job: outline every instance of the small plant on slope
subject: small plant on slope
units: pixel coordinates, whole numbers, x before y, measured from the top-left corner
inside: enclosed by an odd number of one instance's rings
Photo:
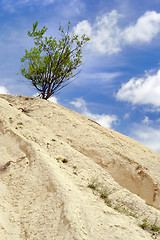
[[[28,51],[26,48],[25,55],[20,59],[23,64],[21,67],[21,74],[31,82],[33,86],[37,89],[39,93],[40,98],[47,99],[55,93],[70,83],[70,80],[74,78],[80,71],[76,71],[81,65],[82,49],[87,41],[90,39],[84,35],[82,35],[80,40],[78,35],[72,34],[70,32],[70,22],[68,22],[68,27],[66,32],[60,25],[59,30],[62,38],[58,40],[54,37],[50,36],[50,37],[45,36],[47,29],[45,25],[41,30],[37,30],[38,22],[36,21],[33,25],[32,31],[28,31],[28,36],[33,38],[35,46]]]

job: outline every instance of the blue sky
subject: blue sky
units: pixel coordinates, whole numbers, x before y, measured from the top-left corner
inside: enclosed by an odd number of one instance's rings
[[[24,49],[29,49],[33,46],[33,42],[27,35],[27,31],[32,29],[33,22],[38,21],[40,27],[46,25],[48,28],[47,35],[58,36],[58,29],[61,24],[65,28],[70,19],[72,29],[80,35],[86,33],[91,39],[83,51],[83,63],[82,71],[74,81],[50,99],[66,107],[83,114],[93,119],[103,125],[131,137],[155,150],[160,151],[160,41],[160,0],[111,0],[96,0],[8,0],[2,0],[0,3],[0,73],[0,93],[19,94],[31,96],[36,95],[36,90],[31,86],[28,80],[19,75],[15,75],[20,69],[21,64],[20,59],[24,54]]]

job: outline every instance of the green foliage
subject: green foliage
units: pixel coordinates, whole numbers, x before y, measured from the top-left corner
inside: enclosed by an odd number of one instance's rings
[[[104,202],[108,205],[106,206],[112,207],[112,204],[110,199],[109,198],[110,193],[111,195],[111,191],[106,188],[105,188],[102,186],[101,185],[98,181],[98,179],[92,179],[92,180],[88,185],[88,187],[92,189],[94,193],[98,194],[100,198],[104,200]]]
[[[151,233],[154,234],[160,234],[160,227],[156,225],[156,221],[152,224],[153,223],[149,223],[148,219],[144,218],[146,219],[143,219],[141,224],[138,225],[143,229],[146,230]]]
[[[125,207],[122,206],[124,205],[119,204],[121,205],[115,205],[114,208],[115,210],[128,216],[133,216],[131,217],[137,218],[137,217],[136,213],[132,212],[129,208]]]
[[[56,158],[58,162],[61,161],[63,163],[68,163],[68,160],[65,158],[61,159],[63,158],[60,157]]]
[[[73,169],[77,169],[77,166],[75,165],[74,164]]]
[[[79,36],[74,34],[70,34],[70,21],[68,24],[67,32],[60,26],[59,28],[62,38],[58,40],[54,36],[46,37],[44,36],[47,30],[46,25],[40,30],[37,29],[38,24],[37,20],[35,24],[34,22],[32,32],[28,30],[28,36],[33,38],[35,46],[28,51],[26,48],[25,55],[20,59],[23,64],[21,67],[21,72],[24,77],[31,81],[34,87],[40,92],[39,96],[44,99],[47,99],[56,92],[63,88],[64,86],[68,85],[70,79],[76,76],[79,72],[76,71],[81,64],[82,53],[82,49],[86,42],[90,39],[83,34],[79,40]]]
[[[104,188],[99,191],[100,195],[100,198],[104,200],[104,202],[108,205],[106,206],[112,207],[112,205],[111,201],[108,196],[110,196],[108,195],[112,193],[111,192]]]
[[[63,164],[64,163],[68,163],[68,161],[65,157],[64,159],[62,159]]]
[[[98,185],[99,185],[97,181],[97,179],[92,179],[92,180],[88,185],[88,187],[92,189],[93,190],[97,190],[98,189]]]
[[[93,179],[92,179],[90,183],[89,182],[88,187],[92,189],[94,194],[96,194],[102,199],[103,199],[107,206],[111,207],[117,211],[126,215],[131,216],[137,218],[137,215],[128,208],[126,205],[126,207],[122,206],[125,205],[123,202],[119,205],[114,205],[116,204],[112,203],[111,199],[109,197],[110,194],[112,194],[112,191],[106,187],[105,187],[100,183],[99,183],[97,178]]]

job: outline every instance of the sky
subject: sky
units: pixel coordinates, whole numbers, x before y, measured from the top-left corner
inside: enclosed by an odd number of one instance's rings
[[[80,36],[84,33],[91,38],[83,50],[83,63],[80,74],[67,86],[58,93],[52,96],[50,100],[82,114],[96,121],[103,126],[110,128],[134,139],[157,151],[160,151],[160,40],[160,0],[97,0],[2,0],[0,3],[0,60],[0,93],[33,96],[38,93],[27,79],[16,73],[20,72],[21,65],[20,58],[25,54],[25,49],[29,49],[34,46],[33,41],[27,35],[28,30],[32,30],[33,22],[38,21],[39,28],[46,26],[48,36],[58,37],[59,33],[58,29],[60,25],[66,29],[69,20],[71,23],[71,30]]]

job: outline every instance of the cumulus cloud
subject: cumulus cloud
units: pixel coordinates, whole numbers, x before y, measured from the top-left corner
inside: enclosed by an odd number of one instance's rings
[[[145,14],[138,19],[136,24],[128,27],[124,30],[124,38],[127,43],[131,44],[136,42],[145,43],[150,42],[160,31],[160,13],[156,13],[155,11],[147,11]]]
[[[102,126],[109,128],[112,128],[112,124],[116,123],[118,119],[117,116],[113,115],[99,114],[94,114],[92,113],[87,109],[85,100],[82,98],[76,98],[74,101],[70,102],[70,103],[80,110],[81,113],[89,118],[90,118],[97,122]]]
[[[77,26],[73,28],[73,32],[76,34],[80,35],[80,36],[84,34],[88,34],[86,35],[91,36],[92,32],[92,27],[90,23],[86,20],[84,20],[80,22],[76,25]]]
[[[84,33],[88,35],[91,39],[88,45],[91,50],[95,52],[103,53],[107,53],[109,55],[117,53],[123,49],[121,48],[125,45],[148,43],[160,32],[160,13],[156,13],[155,11],[148,11],[143,14],[140,18],[138,18],[136,23],[131,25],[124,28],[119,28],[119,20],[122,16],[115,9],[113,11],[97,17],[95,23],[91,24],[86,20],[79,22],[74,29],[75,32],[80,35],[84,34]]]
[[[9,94],[9,92],[6,87],[2,86],[0,86],[0,94]]]
[[[54,96],[53,96],[48,99],[48,100],[54,103],[57,103],[58,105],[58,99]]]
[[[58,98],[54,96],[52,96],[48,98],[48,100],[54,103],[60,104],[58,102]],[[33,95],[33,97],[37,97],[40,98],[40,94],[38,93],[37,93]]]
[[[131,137],[152,149],[157,150],[155,151],[160,151],[160,143],[159,145],[160,139],[160,129],[154,128],[149,126],[141,125],[136,125],[134,128],[134,132],[132,132]]]
[[[80,35],[84,34],[84,33],[91,38],[91,40],[89,44],[89,46],[93,51],[97,51],[101,53],[105,53],[112,54],[120,51],[120,44],[121,34],[120,30],[117,25],[118,19],[119,19],[121,15],[115,10],[114,10],[109,13],[107,13],[101,17],[97,17],[95,22],[91,27],[91,24],[86,20],[83,21],[78,23],[76,27],[74,28],[74,32]]]
[[[122,85],[117,94],[116,97],[119,100],[131,102],[133,104],[151,104],[156,107],[160,107],[160,70],[158,70],[158,72],[152,75],[149,75],[145,77],[141,78],[134,78],[130,79],[127,83],[123,84]]]

